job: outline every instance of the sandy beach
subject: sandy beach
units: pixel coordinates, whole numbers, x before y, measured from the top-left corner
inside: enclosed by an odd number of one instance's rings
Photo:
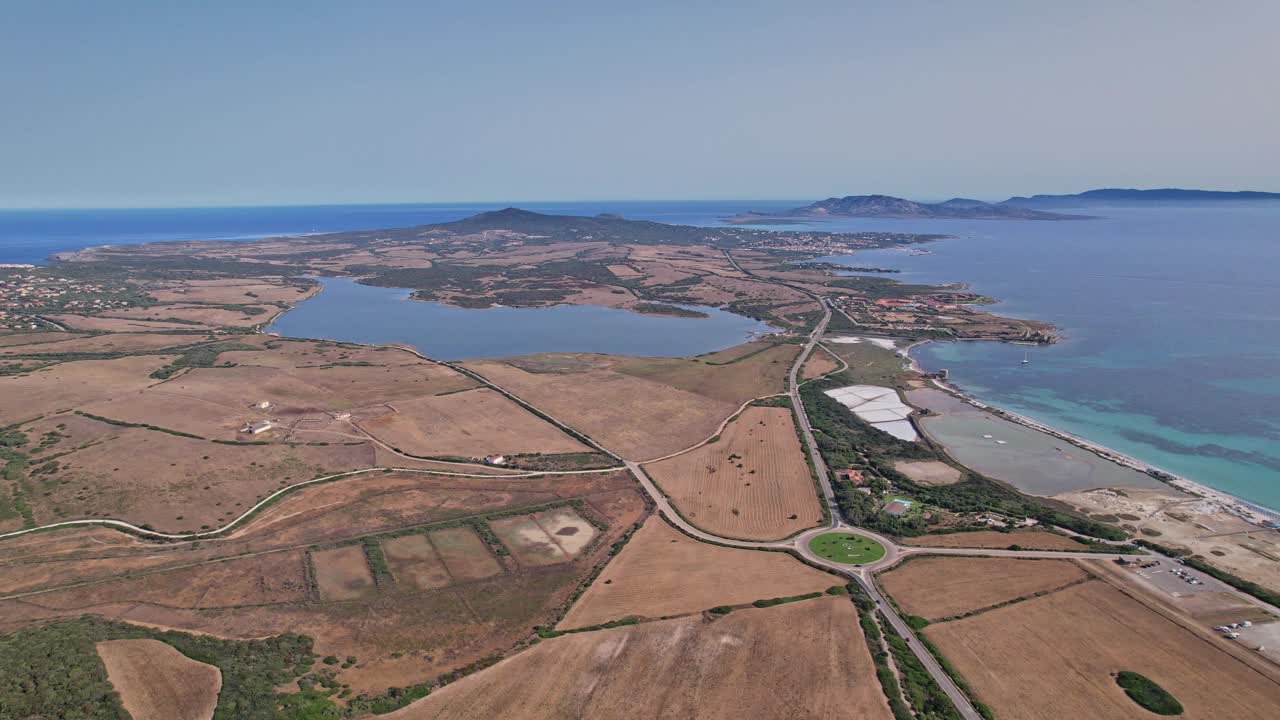
[[[1251,503],[1228,493],[1212,488],[1175,474],[1100,444],[1057,429],[1030,418],[987,403],[967,393],[948,382],[935,378],[931,380],[933,386],[952,395],[969,404],[999,417],[1039,431],[1072,444],[1118,464],[1150,475],[1178,490],[1219,504],[1223,510],[1259,527],[1266,527],[1267,522],[1280,522],[1280,512]],[[913,370],[922,374],[928,374],[911,354],[911,351],[932,341],[915,341],[903,347],[898,347],[894,350],[905,359]]]

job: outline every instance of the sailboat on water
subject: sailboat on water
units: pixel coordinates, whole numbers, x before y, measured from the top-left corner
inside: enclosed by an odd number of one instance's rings
[[[1029,351],[1024,351],[1024,359],[1020,363],[1024,365],[1029,364]]]

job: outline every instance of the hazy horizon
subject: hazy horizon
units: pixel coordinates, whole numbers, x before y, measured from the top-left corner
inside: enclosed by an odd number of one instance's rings
[[[747,1],[727,9],[708,3],[560,3],[554,9],[508,2],[466,7],[400,2],[345,4],[227,2],[203,8],[140,0],[109,4],[12,1],[0,11],[0,88],[8,108],[0,117],[0,207],[11,209],[227,207],[357,204],[796,199],[879,193],[930,202],[960,196],[999,201],[1012,195],[1072,193],[1102,187],[1280,190],[1280,145],[1272,137],[1280,115],[1280,97],[1254,82],[1280,63],[1271,30],[1280,23],[1280,6],[1251,0],[1220,7],[1188,2],[1076,3],[1068,5],[799,2],[787,6]]]

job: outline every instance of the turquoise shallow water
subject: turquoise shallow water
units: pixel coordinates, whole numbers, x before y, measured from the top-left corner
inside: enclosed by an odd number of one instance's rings
[[[873,265],[903,270],[896,278],[906,282],[968,282],[976,290],[1002,299],[993,311],[1044,320],[1059,326],[1066,336],[1059,345],[1030,349],[1030,364],[1021,364],[1026,347],[981,342],[929,343],[913,355],[928,369],[949,368],[953,383],[987,401],[1112,448],[1166,470],[1270,508],[1280,508],[1280,277],[1280,205],[1089,209],[1105,218],[1082,222],[859,221],[860,228],[953,233],[959,237],[929,245],[930,254],[915,256],[893,249],[831,259],[850,265]]]

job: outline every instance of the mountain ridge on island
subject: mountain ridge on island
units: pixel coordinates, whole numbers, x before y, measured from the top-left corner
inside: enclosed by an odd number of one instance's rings
[[[1256,191],[1224,191],[1174,188],[1146,189],[1118,188],[1103,188],[1085,191],[1080,193],[1059,195],[1044,194],[1012,197],[1002,202],[1000,206],[1039,207],[1071,207],[1094,204],[1130,205],[1141,204],[1164,204],[1221,202],[1280,201],[1280,193]]]
[[[1171,188],[1152,189],[1101,188],[1074,194],[1052,195],[1014,196],[998,203],[959,197],[936,203],[924,203],[881,194],[832,197],[803,206],[775,212],[749,211],[725,219],[732,224],[768,224],[782,218],[794,219],[855,218],[1021,220],[1073,220],[1094,219],[1098,216],[1049,211],[1076,207],[1174,204],[1229,203],[1263,201],[1280,201],[1280,193],[1256,191],[1223,191]]]
[[[727,221],[737,224],[760,224],[778,218],[811,218],[815,219],[845,217],[923,219],[1043,220],[1067,220],[1090,219],[1089,216],[1048,212],[1024,207],[1014,204],[998,204],[965,198],[954,198],[941,203],[922,203],[886,195],[860,195],[856,196],[832,197],[803,206],[779,212],[764,212],[752,211],[731,217]]]

